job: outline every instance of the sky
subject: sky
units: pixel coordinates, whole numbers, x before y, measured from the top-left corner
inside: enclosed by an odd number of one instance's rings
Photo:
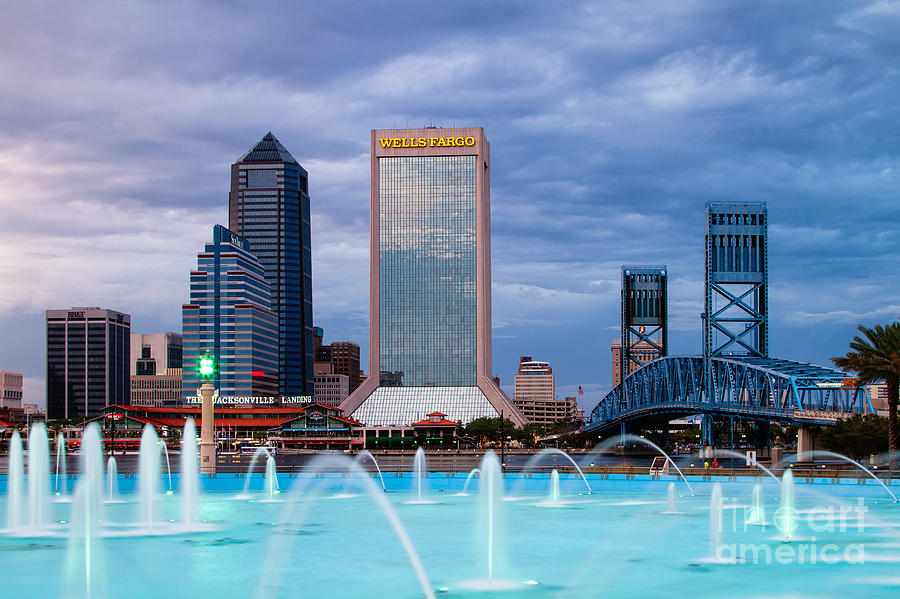
[[[0,368],[25,373],[25,402],[44,403],[44,310],[96,305],[132,314],[132,332],[181,331],[181,305],[188,299],[188,273],[216,223],[226,224],[230,164],[271,130],[310,173],[315,324],[324,328],[325,340],[359,342],[367,371],[369,277],[369,130],[379,128],[482,126],[491,144],[494,371],[509,394],[520,355],[552,362],[560,398],[584,388],[583,405],[591,409],[611,387],[610,341],[619,336],[620,269],[623,264],[666,264],[669,271],[670,351],[688,355],[702,351],[704,202],[762,200],[769,204],[770,355],[825,365],[845,351],[856,327],[900,319],[900,59],[900,1],[573,2],[280,2],[35,2],[7,2],[0,30]]]

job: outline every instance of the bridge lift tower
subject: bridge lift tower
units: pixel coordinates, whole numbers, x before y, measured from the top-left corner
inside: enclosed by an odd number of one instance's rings
[[[767,208],[765,202],[708,202],[706,206],[705,245],[706,270],[705,287],[705,310],[703,314],[704,338],[704,356],[706,360],[706,401],[715,401],[714,382],[710,358],[731,356],[768,357],[768,261]],[[712,418],[707,414],[702,424],[704,444],[712,445]]]
[[[667,270],[666,266],[626,266],[622,266],[621,340],[620,381],[624,381],[630,373],[642,367],[655,359],[668,356]]]

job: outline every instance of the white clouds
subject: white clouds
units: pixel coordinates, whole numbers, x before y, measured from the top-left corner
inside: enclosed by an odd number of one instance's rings
[[[80,3],[46,14],[45,6],[17,5],[7,12],[0,33],[0,317],[74,303],[106,304],[176,327],[187,291],[187,274],[215,223],[227,224],[228,165],[270,128],[310,172],[315,319],[330,330],[364,343],[368,303],[369,128],[426,124],[482,125],[492,142],[494,319],[504,336],[515,337],[516,327],[554,322],[566,330],[604,331],[618,322],[619,267],[630,262],[669,265],[670,326],[688,337],[699,331],[703,297],[702,202],[707,199],[766,199],[770,201],[773,305],[791,321],[835,322],[873,315],[900,296],[893,259],[900,251],[896,190],[900,181],[896,147],[900,78],[892,51],[898,2],[878,1],[837,16],[818,6],[786,19],[782,7],[745,3],[718,6],[700,2],[600,3],[577,6],[478,7],[492,18],[471,19],[467,7],[418,2],[390,8],[362,5],[345,14],[326,4],[276,12],[203,2],[184,6]],[[571,340],[544,334],[546,346],[567,347]],[[819,293],[829,283],[841,293]]]
[[[44,378],[23,376],[23,404],[37,404],[41,409],[46,409],[46,383]]]
[[[787,324],[798,325],[820,324],[824,323],[833,324],[864,324],[874,320],[893,321],[900,320],[900,305],[889,305],[862,312],[856,312],[848,309],[834,310],[826,312],[813,313],[801,310],[796,310],[786,316],[784,320]]]
[[[900,0],[875,0],[860,8],[855,8],[837,17],[836,21],[838,25],[854,30],[873,33],[882,27],[889,26],[895,27],[900,20]]]

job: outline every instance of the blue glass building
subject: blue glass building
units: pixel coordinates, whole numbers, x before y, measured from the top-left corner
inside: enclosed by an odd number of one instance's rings
[[[272,308],[278,319],[278,387],[280,395],[312,395],[314,391],[314,362],[311,267],[310,216],[307,172],[277,139],[269,132],[232,166],[229,202],[229,229],[248,240],[263,269],[272,291]]]
[[[519,425],[527,421],[491,377],[489,145],[481,128],[451,129],[428,128],[408,130],[377,130],[372,132],[372,186],[370,292],[370,377],[341,405],[344,412],[371,426],[405,426],[424,419],[430,412],[442,412],[450,420],[468,422],[476,418],[503,415]]]
[[[215,357],[219,367],[212,380],[220,396],[278,396],[278,346],[277,317],[271,309],[271,291],[262,266],[251,251],[249,241],[220,225],[215,225],[212,240],[198,256],[198,267],[190,273],[190,303],[183,305],[183,393],[186,398],[196,397],[202,383],[196,366],[208,349]]]

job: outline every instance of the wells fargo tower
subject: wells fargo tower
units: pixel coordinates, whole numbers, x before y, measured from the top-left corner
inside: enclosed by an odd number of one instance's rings
[[[231,167],[231,189],[229,197],[229,229],[247,240],[253,253],[265,269],[265,277],[271,286],[272,308],[278,319],[278,391],[280,395],[314,395],[314,377],[310,223],[310,207],[307,172],[270,131]]]
[[[373,130],[371,136],[370,298],[369,377],[342,405],[343,412],[371,426],[409,425],[437,411],[456,421],[467,422],[481,416],[496,417],[502,413],[518,425],[527,421],[491,378],[491,354],[489,145],[481,128]]]

